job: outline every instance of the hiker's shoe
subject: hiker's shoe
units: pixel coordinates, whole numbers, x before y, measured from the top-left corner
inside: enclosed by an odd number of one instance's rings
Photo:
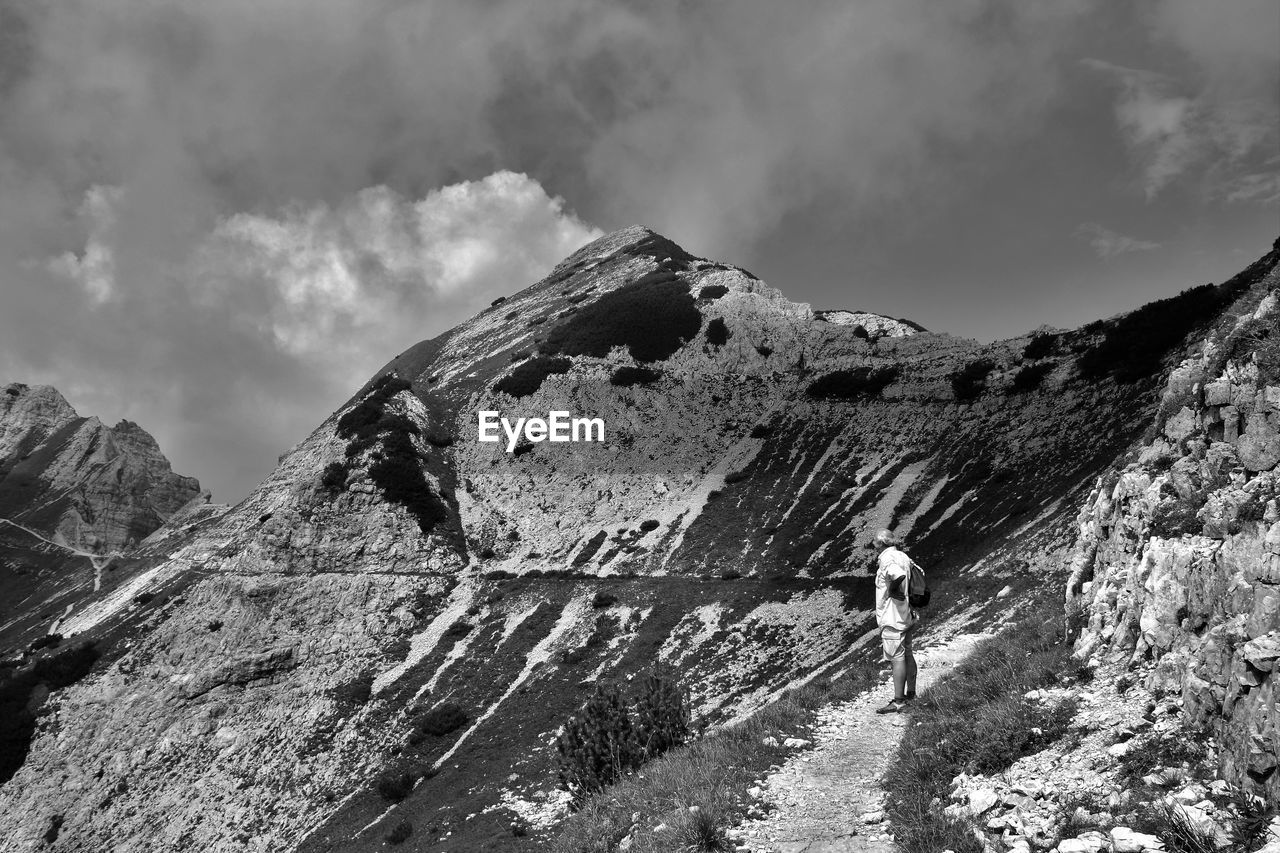
[[[916,699],[916,695],[915,691],[909,691],[905,693],[903,701],[907,702],[911,702]]]
[[[906,703],[905,700],[898,700],[896,699],[891,701],[883,707],[876,709],[876,714],[881,714],[900,713],[904,708]]]

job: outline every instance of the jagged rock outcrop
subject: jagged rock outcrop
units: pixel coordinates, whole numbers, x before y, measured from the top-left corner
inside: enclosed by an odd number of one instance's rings
[[[55,388],[12,383],[0,389],[0,646],[20,647],[60,627],[59,620],[89,597],[112,588],[128,573],[119,571],[122,555],[133,550],[166,522],[210,504],[195,478],[175,474],[153,438],[138,425],[125,420],[110,428],[94,417],[80,417]]]
[[[1145,685],[1158,695],[1176,694],[1188,719],[1212,731],[1219,739],[1221,772],[1232,783],[1270,797],[1280,797],[1280,728],[1278,654],[1280,647],[1280,470],[1280,313],[1277,309],[1279,247],[1250,270],[1251,286],[1195,353],[1172,372],[1162,398],[1157,428],[1131,465],[1101,481],[1081,512],[1067,606],[1080,609],[1085,623],[1076,651],[1079,656],[1121,656],[1134,662],[1155,661]]]
[[[60,543],[96,553],[126,550],[136,545],[182,507],[202,494],[197,479],[175,474],[152,436],[129,420],[109,428],[95,417],[82,418],[53,387],[10,383],[0,393],[0,516],[20,523]]]
[[[553,733],[597,680],[626,679],[658,663],[677,669],[701,723],[731,719],[812,678],[852,665],[871,639],[865,541],[882,525],[901,528],[939,581],[976,565],[1014,587],[1036,581],[1019,546],[1069,533],[1073,507],[1156,414],[1151,379],[1160,375],[1162,349],[1120,380],[1081,367],[1108,339],[1105,327],[979,345],[887,319],[880,325],[831,322],[737,268],[692,257],[667,239],[638,227],[608,235],[576,252],[546,277],[445,334],[402,353],[294,450],[248,499],[224,513],[193,510],[171,520],[118,565],[117,582],[63,619],[61,633],[100,642],[105,656],[90,676],[53,694],[17,775],[0,789],[0,830],[18,850],[35,850],[55,814],[64,850],[356,850],[380,848],[389,824],[407,818],[461,849],[533,849],[538,837],[511,834],[513,819],[540,826],[555,817]],[[559,410],[602,419],[606,433],[599,443],[481,442],[476,415],[483,409],[519,419]],[[987,594],[966,574],[942,600],[958,614]],[[456,707],[466,723],[444,733],[423,730],[424,712]],[[417,781],[403,802],[378,793],[383,775]]]

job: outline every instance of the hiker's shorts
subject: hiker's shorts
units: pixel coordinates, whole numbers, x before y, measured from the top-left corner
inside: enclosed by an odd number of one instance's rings
[[[881,626],[880,633],[884,656],[884,660],[890,662],[903,659],[911,652],[915,626],[913,625],[904,630],[900,630],[890,626]]]

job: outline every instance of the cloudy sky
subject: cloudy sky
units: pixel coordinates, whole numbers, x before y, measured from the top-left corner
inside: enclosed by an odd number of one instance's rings
[[[1280,11],[1273,0],[947,0],[648,2],[449,0],[0,0],[0,380],[55,384],[83,414],[135,420],[155,434],[178,470],[198,476],[218,500],[235,501],[391,355],[539,278],[559,259],[600,232],[642,222],[699,254],[744,265],[798,301],[907,316],[930,328],[990,341],[1042,325],[1074,326],[1207,281],[1221,281],[1264,252],[1280,231]]]

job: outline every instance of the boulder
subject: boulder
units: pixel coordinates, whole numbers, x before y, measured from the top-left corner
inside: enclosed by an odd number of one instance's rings
[[[1256,433],[1247,433],[1240,437],[1236,446],[1241,463],[1247,470],[1257,472],[1268,471],[1274,468],[1280,461],[1280,435]]]
[[[1161,851],[1165,849],[1163,843],[1156,836],[1138,832],[1126,827],[1116,827],[1110,831],[1111,849],[1114,853],[1144,853],[1148,851]]]

